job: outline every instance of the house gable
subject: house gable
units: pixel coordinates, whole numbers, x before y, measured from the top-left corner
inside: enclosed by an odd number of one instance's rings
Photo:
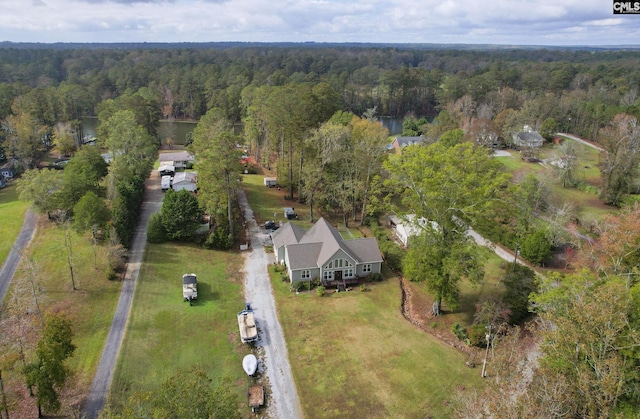
[[[330,270],[346,268],[355,268],[357,261],[348,254],[341,249],[339,249],[324,262],[321,266],[321,270]]]
[[[351,259],[356,260],[355,256],[351,254],[348,248],[344,245],[344,241],[338,231],[323,218],[320,218],[314,225],[312,228],[307,231],[300,241],[300,243],[311,243],[318,242],[324,244],[318,258],[318,265],[321,266],[340,249],[349,255]]]

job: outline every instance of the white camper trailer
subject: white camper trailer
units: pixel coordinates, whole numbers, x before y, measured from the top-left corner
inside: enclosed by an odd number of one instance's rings
[[[172,184],[172,177],[167,175],[166,176],[162,176],[161,181],[161,187],[162,191],[166,191],[171,188]]]

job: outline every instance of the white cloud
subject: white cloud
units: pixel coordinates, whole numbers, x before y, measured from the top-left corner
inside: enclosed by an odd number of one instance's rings
[[[290,0],[285,2],[269,0],[33,0],[30,7],[13,0],[0,0],[0,40],[48,42],[110,42],[147,41],[151,42],[258,41],[376,42],[491,43],[516,44],[613,44],[623,32],[637,33],[640,16],[613,16],[611,4],[598,0],[496,0],[489,2],[478,0],[368,0]]]

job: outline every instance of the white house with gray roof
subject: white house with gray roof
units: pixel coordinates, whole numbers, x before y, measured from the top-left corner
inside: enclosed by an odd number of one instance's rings
[[[179,151],[175,152],[160,153],[159,158],[161,166],[164,165],[174,166],[175,169],[185,169],[186,167],[194,162],[194,156],[186,151]]]
[[[375,238],[367,238],[344,240],[336,229],[323,218],[321,218],[307,231],[296,225],[289,222],[272,234],[275,254],[278,262],[285,265],[291,282],[320,279],[324,286],[335,286],[339,284],[357,283],[358,278],[381,272],[382,257],[377,242]]]

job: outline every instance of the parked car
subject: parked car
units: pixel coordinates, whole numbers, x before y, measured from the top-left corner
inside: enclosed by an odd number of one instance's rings
[[[267,230],[269,230],[273,231],[278,229],[279,227],[279,225],[275,223],[275,221],[270,220],[272,221],[268,221],[264,224],[264,228]]]

